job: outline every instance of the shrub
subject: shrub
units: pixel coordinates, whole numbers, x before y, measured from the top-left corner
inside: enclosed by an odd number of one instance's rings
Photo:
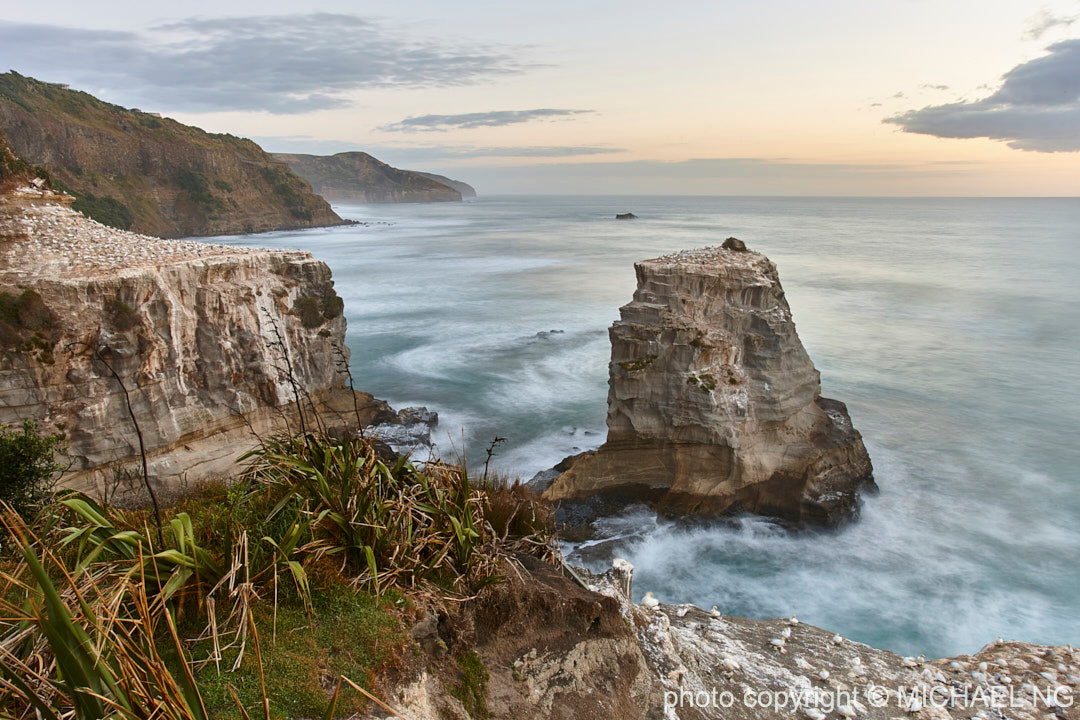
[[[100,197],[88,193],[78,197],[72,205],[73,209],[102,224],[124,230],[130,229],[134,223],[134,215],[128,207],[118,200],[110,196]]]
[[[292,308],[292,313],[300,317],[302,325],[306,328],[311,329],[317,328],[323,324],[324,320],[318,299],[311,297],[302,297],[295,299]]]
[[[45,436],[40,435],[36,424],[30,420],[24,420],[21,428],[6,425],[0,426],[0,498],[23,516],[27,515],[44,496],[52,482],[65,468],[57,462],[57,456],[65,454],[64,440],[61,434]]]
[[[321,311],[323,316],[328,320],[339,317],[343,313],[344,307],[344,300],[331,290],[331,293],[325,296],[321,302]]]

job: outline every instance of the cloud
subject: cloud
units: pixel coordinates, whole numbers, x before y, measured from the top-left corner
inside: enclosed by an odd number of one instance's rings
[[[1080,151],[1080,38],[1053,44],[1047,48],[1049,54],[1018,65],[1004,75],[1001,87],[990,96],[980,100],[931,106],[886,118],[883,122],[899,125],[906,132],[925,134],[945,138],[987,138],[1004,141],[1012,148],[1039,152]]]
[[[471,129],[483,127],[497,127],[533,121],[568,117],[596,112],[591,110],[539,108],[527,110],[507,110],[448,115],[426,115],[406,118],[398,122],[382,126],[376,129],[386,132],[442,132],[454,129]]]
[[[926,89],[941,91],[946,91],[950,89],[949,85],[937,84],[923,84],[919,87]]]
[[[454,43],[401,34],[374,20],[343,14],[313,13],[298,15],[237,17],[210,20],[194,18],[155,26],[140,32],[120,32],[49,25],[0,22],[0,41],[5,63],[24,73],[104,92],[142,106],[169,111],[206,112],[236,110],[262,110],[279,114],[306,112],[351,105],[350,94],[362,89],[392,87],[428,87],[471,84],[536,68],[520,60],[508,48]]]
[[[1028,24],[1023,36],[1025,39],[1036,40],[1040,39],[1046,32],[1058,27],[1067,27],[1073,24],[1078,18],[1078,16],[1059,16],[1052,13],[1044,8],[1029,19]]]

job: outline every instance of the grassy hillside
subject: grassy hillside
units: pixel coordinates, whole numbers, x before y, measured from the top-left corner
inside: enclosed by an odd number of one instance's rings
[[[123,108],[61,85],[43,82],[11,72],[0,75],[0,125],[16,154],[28,162],[46,168],[58,186],[76,196],[76,208],[98,220],[117,227],[167,237],[223,234],[336,224],[342,221],[322,198],[313,193],[309,184],[250,140],[227,134],[216,134],[141,110]]]
[[[462,194],[449,186],[418,173],[395,168],[363,152],[346,152],[328,156],[297,154],[275,154],[275,157],[287,162],[296,173],[310,182],[315,191],[332,201],[370,203],[461,201]]]

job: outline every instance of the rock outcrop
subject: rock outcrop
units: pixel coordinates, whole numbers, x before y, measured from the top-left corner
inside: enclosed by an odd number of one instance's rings
[[[83,93],[9,72],[0,76],[0,124],[16,153],[25,161],[46,168],[59,186],[76,196],[75,208],[108,225],[161,237],[232,234],[339,224],[343,222],[323,199],[313,193],[309,184],[250,140],[226,134],[214,134],[150,113],[118,107]]]
[[[359,203],[444,202],[462,200],[462,192],[419,173],[395,168],[363,152],[344,152],[329,156],[298,154],[276,154],[275,157],[287,163],[295,173],[307,180],[318,193],[332,202]]]
[[[671,514],[717,514],[746,511],[804,523],[834,525],[846,518],[857,505],[859,489],[873,486],[871,461],[843,403],[821,397],[819,375],[800,342],[774,263],[756,252],[708,247],[636,263],[638,286],[632,302],[621,308],[621,319],[609,329],[612,345],[606,443],[596,451],[578,456],[544,493],[550,500],[591,501],[604,497],[627,501],[646,501]]]
[[[474,651],[486,675],[482,696],[489,717],[550,719],[581,718],[640,720],[765,720],[777,718],[892,720],[901,717],[923,720],[994,718],[1073,720],[1080,718],[1080,650],[997,640],[973,654],[936,660],[905,657],[836,635],[793,618],[755,621],[687,605],[633,604],[628,596],[633,566],[617,559],[612,571],[576,583],[549,568],[532,563],[507,575],[507,582],[455,611],[430,616],[420,623],[417,656],[424,664],[411,679],[384,696],[402,716],[418,720],[467,719],[470,715],[460,701],[461,673],[453,659]]]
[[[350,390],[341,365],[348,360],[342,303],[334,290],[329,268],[306,252],[271,252],[192,241],[171,241],[115,230],[85,218],[48,192],[26,187],[0,198],[0,228],[9,228],[0,246],[0,422],[11,423],[27,418],[65,434],[74,465],[65,483],[83,489],[99,488],[113,477],[113,468],[138,466],[139,443],[124,395],[125,389],[149,456],[151,476],[164,486],[234,473],[236,458],[256,444],[255,436],[299,428],[297,388],[309,423],[316,405],[327,423],[338,428],[399,420],[386,404]]]

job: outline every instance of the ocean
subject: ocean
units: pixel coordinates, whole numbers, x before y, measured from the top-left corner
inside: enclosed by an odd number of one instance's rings
[[[716,244],[734,235],[776,262],[802,340],[822,376],[823,394],[846,402],[873,460],[880,493],[866,498],[860,519],[838,531],[789,533],[764,520],[750,517],[714,527],[679,528],[642,509],[605,521],[604,531],[620,538],[618,554],[635,564],[635,595],[652,590],[663,602],[717,606],[726,614],[763,618],[791,615],[865,643],[912,655],[941,656],[973,652],[998,637],[1042,643],[1080,642],[1080,199],[943,199],[505,196],[460,203],[340,206],[338,212],[365,225],[220,238],[241,245],[309,250],[332,267],[338,293],[344,298],[355,383],[397,407],[424,405],[439,412],[438,451],[481,468],[489,443],[500,436],[491,470],[526,479],[570,454],[598,446],[604,440],[610,326],[636,287],[632,262],[676,250]],[[634,212],[638,221],[614,221],[620,212]]]

